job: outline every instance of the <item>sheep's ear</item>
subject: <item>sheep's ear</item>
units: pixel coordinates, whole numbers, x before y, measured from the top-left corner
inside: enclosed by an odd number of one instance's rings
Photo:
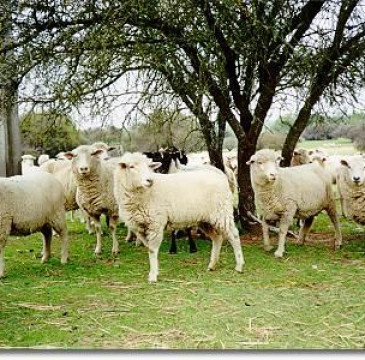
[[[249,161],[246,162],[247,165],[250,165],[254,163],[257,159],[258,158],[254,155],[252,155]]]
[[[155,170],[161,166],[163,164],[160,162],[153,162],[149,164],[149,167],[153,170]]]
[[[67,152],[62,155],[68,159],[68,160],[72,160],[72,159],[74,156],[75,155],[71,152]]]
[[[98,149],[94,151],[91,153],[91,156],[100,156],[104,151],[102,149]]]
[[[299,151],[295,150],[293,151],[293,155],[300,155]]]
[[[327,161],[327,157],[323,156],[321,159],[322,163],[323,162]]]
[[[281,162],[284,158],[280,155],[276,158],[276,162]]]
[[[109,146],[107,149],[108,152],[116,149],[116,147],[114,146]]]
[[[339,162],[341,162],[341,164],[347,167],[349,167],[349,165],[347,161],[343,159]]]

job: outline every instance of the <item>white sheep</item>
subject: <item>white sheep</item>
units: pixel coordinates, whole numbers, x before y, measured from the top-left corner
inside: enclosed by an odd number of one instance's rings
[[[43,253],[42,262],[47,261],[51,254],[52,228],[61,237],[62,245],[61,263],[66,263],[68,255],[67,250],[67,232],[64,202],[65,203],[64,193],[61,185],[52,175],[39,171],[20,176],[0,179],[0,277],[3,277],[5,272],[4,251],[5,246],[8,235],[28,235],[35,232],[42,232],[44,238],[43,245]]]
[[[50,160],[50,158],[48,154],[41,154],[38,158],[37,160],[38,166],[42,166],[41,165],[49,160]]]
[[[354,155],[342,159],[341,162],[342,166],[337,176],[337,185],[340,196],[342,211],[345,216],[360,224],[365,225],[365,158],[361,155]]]
[[[337,155],[333,155],[327,156],[320,152],[318,152],[311,157],[311,163],[316,162],[317,162],[322,165],[322,166],[331,177],[332,184],[336,184],[337,178],[337,176],[341,168],[341,160],[344,159],[344,156]]]
[[[114,197],[113,174],[116,164],[106,161],[101,161],[99,156],[103,154],[103,149],[96,149],[91,145],[81,145],[72,151],[65,154],[66,158],[72,159],[72,167],[77,185],[76,200],[80,208],[87,212],[91,219],[95,227],[97,244],[95,250],[95,254],[100,254],[102,237],[100,218],[103,213],[109,218],[109,228],[111,232],[113,243],[112,254],[119,253],[119,245],[116,236],[116,230],[119,220],[118,211],[118,207]]]
[[[90,146],[96,150],[101,150],[103,151],[99,154],[99,158],[102,160],[105,160],[109,158],[109,156],[108,152],[113,150],[117,148],[116,147],[107,145],[106,143],[102,142],[95,142]]]
[[[33,155],[27,154],[21,156],[22,159],[21,164],[21,171],[23,175],[33,171],[33,169],[32,169],[35,165],[35,163],[34,163],[36,159]]]
[[[336,210],[336,206],[330,178],[323,168],[318,164],[308,164],[300,166],[285,168],[279,168],[279,162],[281,159],[273,150],[264,149],[255,153],[247,163],[250,167],[251,180],[255,195],[256,202],[262,214],[263,219],[262,223],[263,231],[264,249],[268,251],[272,249],[269,238],[268,222],[273,221],[280,221],[280,227],[278,247],[275,253],[275,257],[282,257],[285,250],[285,245],[286,235],[289,227],[292,223],[294,217],[303,220],[300,230],[299,237],[299,241],[303,244],[313,222],[315,216],[323,210],[327,212],[335,228],[335,248],[339,248],[342,243],[342,239]]]
[[[223,239],[227,238],[233,247],[236,261],[236,271],[241,272],[244,262],[238,231],[234,223],[233,215],[232,196],[226,176],[220,171],[201,170],[171,174],[155,174],[151,169],[158,167],[161,163],[155,163],[138,153],[125,153],[115,172],[115,194],[119,207],[120,215],[132,229],[137,231],[137,234],[149,251],[150,268],[149,277],[149,282],[156,282],[158,274],[158,251],[163,238],[163,232],[165,228],[172,230],[197,226],[213,241],[211,257],[208,269],[214,270],[218,260]]]
[[[309,163],[310,159],[308,155],[308,151],[305,149],[296,149],[295,151],[294,149],[293,155],[291,161],[291,166],[293,167],[298,166]]]

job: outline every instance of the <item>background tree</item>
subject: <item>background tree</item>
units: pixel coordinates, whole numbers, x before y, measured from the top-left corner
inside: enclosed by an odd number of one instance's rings
[[[76,127],[68,116],[61,114],[43,112],[45,113],[35,113],[33,112],[26,115],[21,119],[21,133],[24,146],[27,152],[31,151],[49,154],[51,158],[61,151],[66,151],[71,150],[77,146],[83,141]]]
[[[364,83],[365,16],[359,0],[253,0],[249,1],[225,0],[146,0],[116,1],[109,3],[87,0],[72,2],[25,0],[16,16],[17,41],[3,49],[19,48],[18,64],[25,69],[33,68],[39,78],[44,78],[46,101],[75,106],[86,100],[95,100],[99,96],[115,96],[115,89],[111,85],[128,74],[136,74],[131,78],[140,89],[143,101],[139,105],[151,103],[154,97],[166,98],[183,103],[198,120],[212,163],[222,169],[222,146],[227,122],[238,140],[238,182],[240,187],[239,206],[242,223],[248,225],[248,212],[254,212],[254,201],[247,162],[256,149],[257,142],[275,100],[286,91],[294,91],[302,102],[302,106],[287,136],[283,151],[285,165],[289,163],[294,147],[307,124],[313,108],[323,96],[331,96],[334,100],[343,90],[353,95],[356,87]]]

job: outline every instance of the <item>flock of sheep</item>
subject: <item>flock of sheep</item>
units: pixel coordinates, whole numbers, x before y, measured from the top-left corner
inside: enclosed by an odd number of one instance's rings
[[[233,217],[237,188],[237,157],[231,153],[225,154],[225,173],[210,165],[206,153],[187,155],[177,149],[163,149],[156,153],[127,153],[118,157],[109,157],[108,152],[112,148],[102,142],[91,145],[81,145],[70,152],[60,153],[54,160],[42,154],[38,159],[39,166],[34,165],[35,158],[30,155],[23,155],[22,166],[23,175],[0,179],[0,277],[5,276],[4,250],[7,235],[27,235],[40,231],[43,235],[42,263],[47,261],[51,253],[51,243],[53,231],[60,236],[62,243],[61,263],[67,263],[68,254],[66,212],[79,209],[90,233],[95,233],[96,239],[95,253],[100,254],[102,250],[102,233],[100,219],[104,213],[113,241],[112,254],[119,253],[119,245],[116,233],[117,224],[122,221],[128,228],[127,240],[134,238],[148,248],[150,268],[148,280],[156,283],[158,275],[158,254],[165,228],[174,231],[196,227],[212,240],[212,249],[208,270],[214,270],[218,261],[223,240],[227,239],[233,248],[236,263],[235,270],[242,273],[244,261],[239,235]],[[270,222],[279,222],[279,239],[275,257],[282,257],[285,251],[285,238],[294,218],[300,219],[299,241],[303,243],[317,214],[325,209],[335,229],[335,248],[341,247],[342,240],[332,184],[336,183],[343,215],[365,226],[365,159],[363,155],[330,157],[319,151],[295,150],[291,168],[280,168],[281,157],[272,150],[264,149],[256,152],[247,163],[250,167],[252,185],[263,231],[264,249],[270,252],[269,226]],[[190,236],[190,250],[194,249],[194,243]]]

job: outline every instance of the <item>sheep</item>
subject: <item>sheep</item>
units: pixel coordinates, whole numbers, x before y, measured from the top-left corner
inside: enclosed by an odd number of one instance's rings
[[[48,154],[41,154],[38,158],[37,160],[38,166],[42,166],[41,165],[49,160],[50,160],[50,158]]]
[[[340,171],[341,167],[341,161],[344,157],[339,155],[335,155],[327,156],[320,152],[317,153],[311,157],[311,163],[316,162],[317,162],[322,165],[322,166],[330,176],[331,178],[332,184],[336,184],[338,172]]]
[[[76,196],[76,200],[80,208],[84,210],[90,217],[95,226],[95,230],[97,243],[95,250],[95,254],[101,254],[101,247],[102,245],[100,217],[104,214],[109,217],[108,226],[111,232],[113,241],[112,254],[119,253],[119,245],[116,236],[116,228],[119,222],[118,207],[113,194],[113,171],[116,165],[107,161],[103,161],[98,157],[103,155],[103,149],[96,149],[91,145],[82,145],[64,155],[72,161],[72,170],[74,174],[77,186]]]
[[[307,150],[303,149],[296,149],[298,150],[294,150],[293,155],[291,162],[291,166],[293,167],[298,166],[309,163],[310,159],[308,155],[308,154]]]
[[[110,146],[103,142],[96,142],[91,145],[91,147],[95,150],[102,150],[102,151],[98,156],[101,160],[105,160],[109,158],[109,156],[108,152],[113,150],[116,149],[114,146]]]
[[[278,247],[275,253],[275,257],[282,257],[285,250],[285,242],[288,229],[292,222],[294,217],[303,220],[301,226],[299,234],[299,242],[303,244],[313,222],[315,216],[323,210],[325,210],[329,216],[335,229],[335,249],[339,248],[342,243],[342,239],[336,210],[336,206],[330,178],[323,168],[318,164],[308,164],[296,167],[280,168],[278,163],[282,159],[272,150],[264,149],[253,154],[247,163],[250,167],[251,180],[255,196],[255,200],[263,216],[262,224],[263,232],[264,249],[269,252],[272,248],[269,238],[268,222],[275,221],[280,221],[280,226]]]
[[[67,243],[68,239],[64,204],[65,202],[64,193],[61,185],[52,175],[39,171],[20,176],[0,179],[0,278],[4,276],[5,272],[4,251],[7,238],[8,235],[28,235],[32,233],[39,232],[43,233],[43,253],[42,262],[46,262],[49,258],[51,254],[52,228],[61,237],[62,245],[61,263],[65,264],[68,258]]]
[[[349,218],[362,225],[365,225],[365,158],[361,155],[356,155],[343,158],[341,161],[341,168],[337,176],[337,185],[340,196],[342,210],[344,215]]]
[[[22,159],[21,164],[21,172],[23,175],[28,173],[34,170],[35,169],[31,169],[35,166],[34,162],[36,159],[33,155],[27,154],[21,156]]]
[[[204,170],[171,174],[156,174],[151,170],[161,165],[145,158],[141,153],[125,153],[114,173],[114,191],[120,214],[125,220],[128,225],[137,230],[138,235],[149,251],[150,270],[148,278],[149,282],[156,282],[158,274],[158,251],[163,238],[164,228],[173,229],[185,228],[197,226],[213,241],[210,263],[207,269],[214,270],[218,261],[223,238],[227,238],[233,247],[236,261],[235,271],[242,272],[244,261],[240,241],[239,234],[234,222],[233,215],[232,196],[226,176],[222,173]]]

